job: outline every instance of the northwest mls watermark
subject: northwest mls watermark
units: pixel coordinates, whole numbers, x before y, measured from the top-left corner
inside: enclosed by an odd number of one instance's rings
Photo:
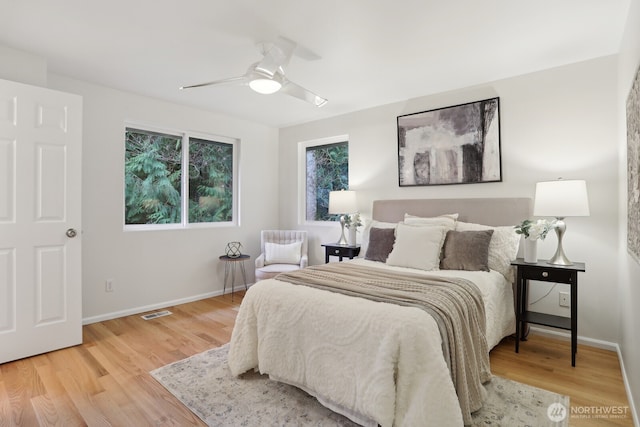
[[[561,403],[557,402],[549,405],[547,411],[547,415],[549,419],[553,422],[560,422],[565,420],[567,416],[568,412],[566,406]]]
[[[547,409],[547,417],[553,422],[563,422],[566,418],[579,419],[621,419],[628,418],[630,415],[628,406],[615,406],[611,405],[607,406],[571,406],[569,410],[567,408],[564,404],[556,402],[549,405]]]
[[[570,411],[570,417],[579,419],[583,418],[596,419],[623,419],[630,416],[629,407],[627,406],[571,406]]]

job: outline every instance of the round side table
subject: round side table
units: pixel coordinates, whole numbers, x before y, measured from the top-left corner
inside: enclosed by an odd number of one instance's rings
[[[226,290],[226,286],[229,274],[230,272],[231,274],[232,301],[233,301],[234,285],[235,279],[236,265],[239,265],[240,270],[245,288],[247,290],[246,274],[244,265],[244,261],[250,259],[249,255],[243,254],[237,257],[231,257],[224,255],[219,256],[219,259],[224,262],[224,274],[223,295]]]

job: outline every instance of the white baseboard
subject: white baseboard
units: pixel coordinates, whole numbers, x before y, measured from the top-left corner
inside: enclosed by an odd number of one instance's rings
[[[135,307],[128,309],[85,318],[84,317],[81,324],[85,325],[127,316],[164,308],[196,301],[221,295],[224,293],[220,290],[216,291],[210,292],[179,299],[143,306]],[[247,284],[248,288],[253,284]],[[230,293],[230,290],[225,293]]]
[[[222,295],[222,291],[216,291],[184,298],[149,305],[141,306],[119,311],[107,313],[101,315],[83,318],[83,325],[86,325],[99,322],[127,316],[164,308],[171,306],[182,304],[208,298],[216,296]]]
[[[213,292],[209,292],[184,298],[180,298],[175,300],[162,302],[155,304],[146,305],[138,307],[129,308],[129,309],[102,314],[98,316],[86,317],[82,319],[82,325],[88,325],[92,323],[102,322],[106,320],[116,319],[119,317],[130,316],[133,314],[143,313],[146,311],[156,310],[160,308],[165,308],[186,303],[208,298],[215,297],[222,295],[222,291],[217,291]],[[247,283],[247,289],[250,288],[253,283]],[[231,289],[225,293],[231,293]]]
[[[589,345],[590,346],[607,350],[617,352],[618,350],[618,344],[616,343],[580,336],[579,335],[577,339],[579,344]],[[530,326],[530,331],[540,335],[548,336],[565,340],[570,341],[571,337],[570,332],[548,329],[540,327],[534,326]]]
[[[640,427],[640,420],[634,402],[632,393],[625,368],[624,359],[623,359],[619,345],[616,343],[578,336],[578,343],[616,352],[618,357],[626,393],[629,404],[629,408],[632,416],[635,427]],[[539,327],[531,326],[530,330],[536,334],[557,338],[570,341],[571,336],[569,332],[547,329]]]
[[[638,413],[634,403],[633,396],[628,379],[625,368],[624,360],[622,356],[621,351],[618,345],[616,344],[618,356],[626,392],[629,403],[629,407],[632,414],[634,425],[636,427],[640,427],[640,418],[638,417]]]

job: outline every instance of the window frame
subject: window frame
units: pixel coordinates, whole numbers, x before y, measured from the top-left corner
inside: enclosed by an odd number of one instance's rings
[[[308,220],[306,216],[306,153],[308,148],[339,144],[346,142],[349,146],[349,138],[348,134],[334,136],[310,140],[304,141],[298,143],[298,223],[304,225],[332,226],[335,222],[331,220],[320,221],[316,220]]]
[[[194,131],[185,131],[128,121],[130,122],[125,122],[122,135],[126,135],[127,129],[133,129],[145,132],[157,133],[182,139],[181,145],[182,149],[181,156],[181,182],[180,189],[181,193],[180,214],[181,219],[179,223],[163,224],[126,224],[126,188],[124,184],[124,163],[121,169],[123,174],[122,197],[122,222],[124,231],[150,231],[207,228],[236,227],[240,226],[239,213],[239,175],[240,153],[240,139]],[[191,138],[232,145],[233,155],[232,165],[233,169],[232,178],[232,221],[208,222],[190,223],[188,219],[189,201],[189,172],[188,168],[190,140]],[[126,138],[124,144],[124,152],[122,158],[125,159],[126,147]]]

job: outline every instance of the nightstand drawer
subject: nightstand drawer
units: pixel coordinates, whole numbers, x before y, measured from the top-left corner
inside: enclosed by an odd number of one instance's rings
[[[331,254],[329,255],[338,256],[342,256],[347,257],[352,253],[352,249],[351,248],[343,247],[330,247],[326,250]]]
[[[576,273],[572,271],[561,270],[554,268],[529,268],[525,269],[521,269],[523,279],[542,281],[546,281],[564,283],[571,283],[572,279]]]
[[[325,262],[329,263],[329,257],[334,256],[339,257],[340,262],[345,257],[351,259],[359,255],[360,249],[360,245],[342,245],[337,243],[335,244],[322,244],[323,247],[325,247]]]

